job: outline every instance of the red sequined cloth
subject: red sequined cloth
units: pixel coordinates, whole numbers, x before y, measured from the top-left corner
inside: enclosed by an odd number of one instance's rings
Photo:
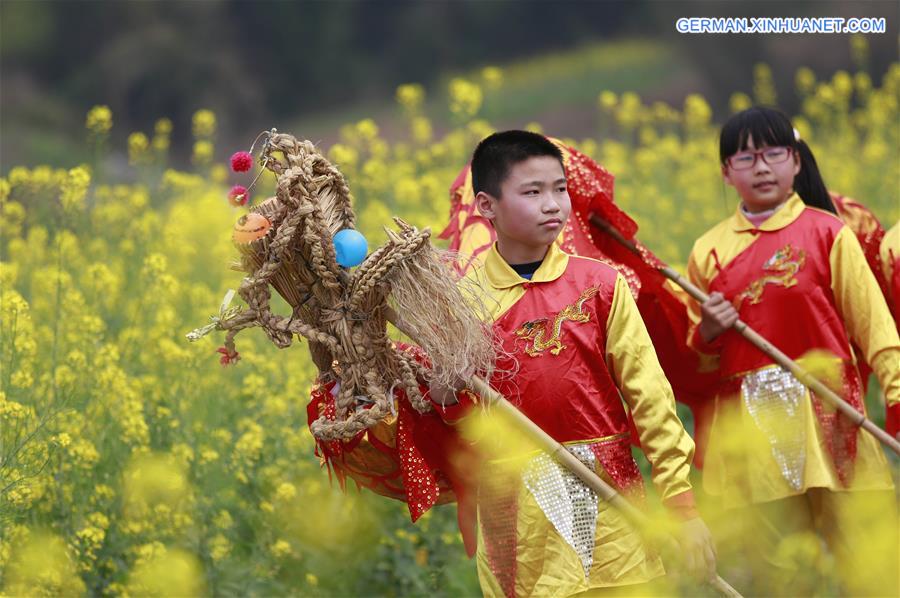
[[[811,392],[814,410],[823,432],[827,450],[832,459],[837,476],[844,487],[849,487],[852,480],[857,449],[857,434],[860,427],[814,393]],[[862,394],[862,386],[856,366],[851,363],[845,363],[842,372],[842,388],[836,393],[859,412],[863,412]]]
[[[455,431],[433,414],[427,415],[418,414],[408,404],[401,391],[396,391],[398,416],[389,416],[374,426],[348,440],[325,441],[317,440],[316,454],[336,477],[343,489],[348,477],[358,485],[378,494],[406,502],[413,522],[434,505],[455,501],[454,487],[448,476],[449,463],[438,456],[439,451],[422,446],[422,436],[430,437],[427,442],[440,444],[442,450],[455,443]],[[322,415],[331,420],[335,418],[335,403],[331,392],[335,382],[316,385],[312,391],[312,399],[308,407],[309,423]],[[417,427],[428,430],[417,434]]]
[[[515,598],[516,594],[515,590],[517,546],[518,490],[521,483],[520,479],[511,472],[502,467],[485,469],[482,481],[478,488],[479,517],[488,565],[506,597]]]
[[[616,438],[591,444],[590,447],[602,469],[606,471],[612,480],[616,490],[629,498],[641,503],[645,498],[643,479],[639,469],[632,455],[630,440],[626,438]]]

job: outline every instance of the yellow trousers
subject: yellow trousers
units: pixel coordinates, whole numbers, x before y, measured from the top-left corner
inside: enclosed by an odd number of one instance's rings
[[[898,596],[899,583],[897,497],[893,491],[833,491],[821,488],[810,488],[803,494],[725,511],[711,521],[719,553],[720,574],[745,595],[788,596],[806,596],[838,593],[853,596]]]
[[[664,583],[655,580],[649,582],[622,586],[595,588],[575,594],[571,594],[569,598],[643,598],[661,596],[672,596],[672,589]]]

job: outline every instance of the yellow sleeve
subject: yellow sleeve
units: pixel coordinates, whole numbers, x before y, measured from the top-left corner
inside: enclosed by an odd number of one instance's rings
[[[875,372],[889,405],[900,402],[900,338],[883,295],[867,262],[857,239],[846,225],[838,233],[829,256],[832,279],[831,284],[837,308],[850,337],[862,351],[866,360]]]
[[[684,428],[676,413],[673,393],[660,365],[644,323],[624,278],[619,274],[616,281],[612,305],[607,322],[606,363],[631,411],[643,450],[652,466],[652,480],[664,501],[691,490],[689,475],[695,444]]]

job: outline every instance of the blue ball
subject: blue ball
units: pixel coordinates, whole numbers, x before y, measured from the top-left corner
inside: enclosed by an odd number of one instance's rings
[[[360,233],[353,229],[344,229],[336,233],[333,239],[336,255],[336,260],[339,265],[346,268],[357,266],[363,262],[367,255],[368,247],[366,238]]]

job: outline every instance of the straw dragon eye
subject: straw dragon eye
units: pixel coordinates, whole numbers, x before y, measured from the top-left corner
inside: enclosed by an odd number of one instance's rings
[[[250,213],[243,216],[236,222],[233,232],[233,240],[237,243],[246,244],[257,240],[265,236],[271,227],[271,222],[263,216],[257,213]]]

